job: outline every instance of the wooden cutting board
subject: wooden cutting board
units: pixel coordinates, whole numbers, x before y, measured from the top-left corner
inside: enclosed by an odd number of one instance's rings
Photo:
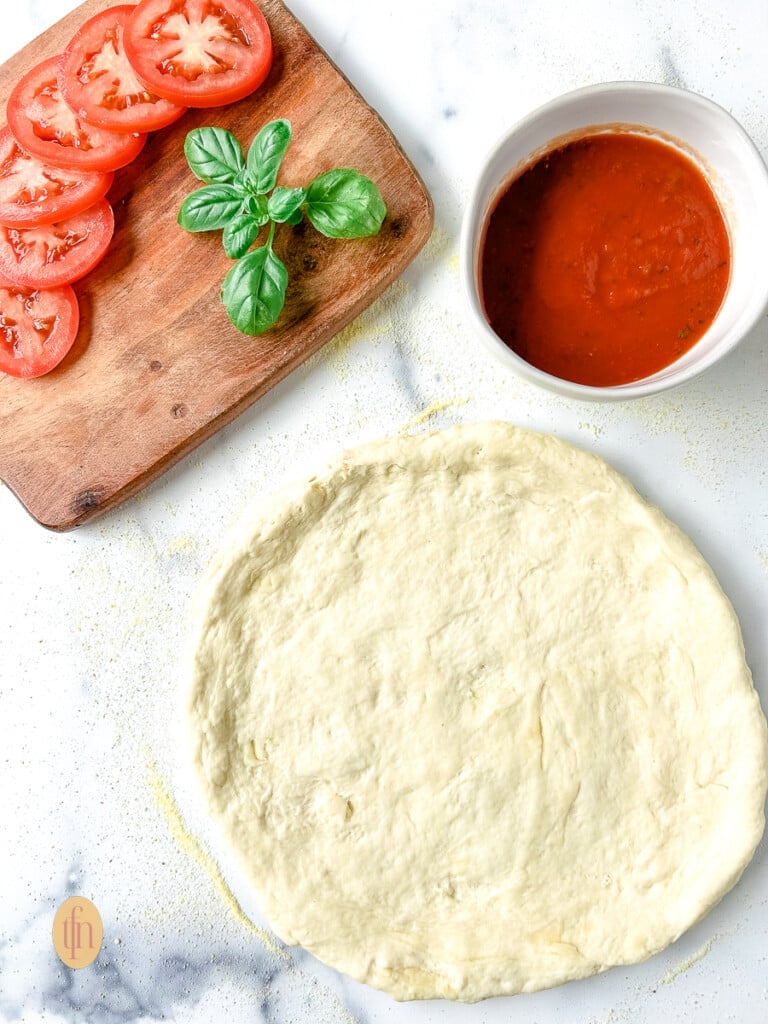
[[[422,182],[388,129],[279,0],[261,0],[273,37],[275,61],[267,83],[251,97],[223,109],[189,112],[173,126],[152,134],[136,162],[118,173],[109,197],[116,214],[116,234],[105,260],[75,288],[81,305],[81,329],[72,352],[52,374],[26,382],[0,374],[0,476],[34,517],[46,527],[64,531],[92,519],[138,491],[240,413],[348,324],[395,280],[428,240],[433,224],[432,202]],[[379,236],[353,241],[326,239],[308,225],[280,227],[274,246],[290,272],[285,312],[269,334],[247,338],[231,327],[219,298],[221,282],[231,264],[221,248],[220,232],[194,236],[180,230],[175,219],[183,197],[198,186],[183,157],[183,140],[191,128],[214,123],[234,132],[245,148],[262,125],[277,116],[290,119],[294,135],[280,173],[279,184],[300,186],[331,167],[353,166],[377,182],[389,211]],[[36,62],[61,51],[82,22],[115,0],[88,0],[0,67],[0,100],[3,106],[15,81]]]

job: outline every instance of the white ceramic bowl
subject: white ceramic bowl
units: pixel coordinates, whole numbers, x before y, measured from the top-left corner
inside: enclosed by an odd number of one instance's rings
[[[506,366],[528,380],[565,395],[588,400],[612,400],[649,395],[677,385],[694,377],[728,353],[756,324],[768,304],[768,274],[764,255],[768,236],[768,169],[746,132],[724,109],[695,93],[651,83],[621,82],[589,86],[559,97],[522,119],[498,142],[484,162],[464,217],[460,247],[462,284],[481,337]],[[484,315],[478,283],[479,256],[486,218],[503,188],[526,167],[547,152],[585,130],[600,126],[639,126],[672,140],[704,171],[718,199],[729,230],[732,261],[730,280],[722,306],[707,333],[687,352],[670,366],[638,381],[622,385],[597,387],[570,382],[539,370],[514,353],[493,331]]]

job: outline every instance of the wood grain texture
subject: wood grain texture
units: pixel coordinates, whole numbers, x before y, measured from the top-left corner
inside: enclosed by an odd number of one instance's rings
[[[76,287],[83,322],[74,348],[56,370],[40,379],[23,381],[0,374],[0,476],[41,525],[64,531],[102,514],[142,488],[254,402],[343,328],[393,282],[423,246],[433,229],[433,208],[427,190],[388,129],[279,0],[262,0],[273,36],[275,59],[268,81],[255,95],[224,109],[188,112],[178,123],[152,135],[136,162],[118,173],[109,197],[116,213],[116,234],[105,260]],[[192,127],[214,123],[233,131],[245,146],[264,123],[275,117],[288,117],[295,132],[279,176],[281,185],[300,185],[334,166],[352,166],[376,180],[389,211],[379,236],[353,241],[325,239],[306,224],[280,227],[274,246],[290,272],[286,308],[274,329],[258,338],[246,338],[231,326],[219,298],[221,282],[231,263],[223,253],[219,232],[191,236],[177,227],[176,214],[183,197],[197,185],[183,157],[183,140]],[[14,83],[33,64],[60,51],[84,20],[111,4],[108,0],[89,0],[0,67],[0,101],[3,105]]]

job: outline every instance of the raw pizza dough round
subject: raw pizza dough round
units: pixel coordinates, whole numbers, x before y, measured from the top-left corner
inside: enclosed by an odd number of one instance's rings
[[[425,436],[399,436],[352,451],[324,475],[284,491],[254,511],[213,573],[196,653],[191,711],[197,761],[208,801],[247,871],[266,917],[286,943],[300,944],[331,965],[400,999],[446,997],[466,1000],[539,989],[647,957],[673,941],[735,885],[762,835],[768,772],[768,732],[745,659],[738,622],[710,569],[689,540],[602,460],[554,438],[501,423],[483,423]]]

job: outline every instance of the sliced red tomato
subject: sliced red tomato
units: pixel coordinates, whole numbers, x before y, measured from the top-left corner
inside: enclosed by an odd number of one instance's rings
[[[187,108],[150,93],[138,79],[123,49],[124,26],[135,5],[120,5],[102,11],[83,25],[68,44],[58,69],[58,85],[64,100],[77,116],[90,124],[118,132],[146,132],[164,127],[180,117]]]
[[[101,259],[109,246],[114,230],[114,219],[112,210],[107,200],[101,200],[88,209],[61,221],[30,228],[19,228],[0,226],[0,276],[19,285],[27,287],[50,288],[73,282],[85,276]]]
[[[137,156],[146,141],[146,135],[119,133],[87,124],[74,113],[63,100],[57,83],[57,73],[60,57],[53,57],[35,66],[19,81],[10,94],[7,107],[7,117],[10,130],[22,148],[50,164],[78,171],[85,170],[113,171],[127,164]]]
[[[211,107],[231,103],[250,94],[265,80],[272,63],[272,45],[269,27],[259,8],[249,0],[141,0],[126,23],[124,41],[125,51],[139,78],[148,89],[177,103],[192,107]]]
[[[19,227],[26,227],[53,222],[72,215],[92,205],[106,194],[114,178],[112,172],[74,172],[49,165],[23,150],[18,144],[8,128],[4,126],[0,131],[0,224]]]
[[[19,378],[38,377],[52,370],[64,357],[71,348],[77,334],[79,322],[79,307],[74,291],[69,285],[51,289],[38,289],[22,287],[0,278],[0,371]]]

